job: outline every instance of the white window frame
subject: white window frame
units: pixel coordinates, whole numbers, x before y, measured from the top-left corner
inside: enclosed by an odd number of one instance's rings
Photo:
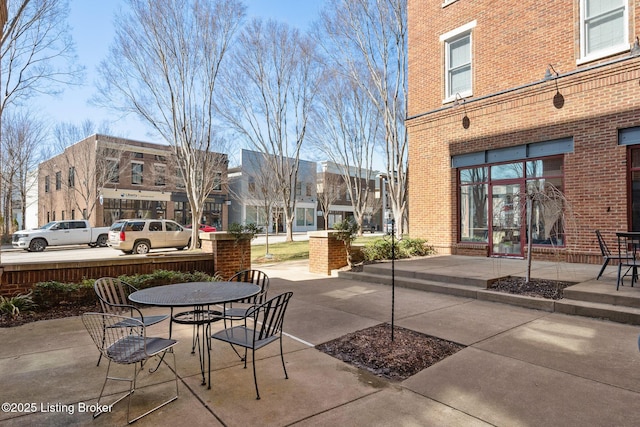
[[[144,185],[144,162],[138,162],[132,161],[131,164],[131,184],[134,185]],[[140,176],[140,181],[139,183],[135,182],[134,184],[134,165],[139,165],[141,168],[139,176]],[[135,175],[138,176],[137,172]]]
[[[451,94],[449,86],[449,43],[457,40],[464,36],[469,35],[469,39],[471,75],[470,89],[458,94],[459,96],[465,98],[473,95],[473,39],[472,30],[477,26],[477,21],[475,20],[466,24],[444,34],[440,35],[440,42],[444,44],[444,66],[445,98],[442,103],[447,103],[455,101],[456,93]]]
[[[629,50],[630,46],[628,42],[629,38],[629,4],[628,0],[623,0],[623,4],[624,10],[623,14],[624,32],[622,43],[590,53],[586,52],[587,45],[586,41],[587,37],[586,32],[586,12],[587,0],[580,0],[580,58],[576,61],[578,65],[584,63],[596,60],[605,57],[620,53]]]
[[[443,0],[442,6],[443,8],[457,1],[458,0]]]

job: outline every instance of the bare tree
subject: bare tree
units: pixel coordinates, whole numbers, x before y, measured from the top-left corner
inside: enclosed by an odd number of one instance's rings
[[[224,94],[220,99],[219,110],[234,133],[256,150],[265,154],[265,159],[280,190],[280,199],[286,222],[287,241],[293,241],[292,232],[295,208],[295,190],[298,179],[300,153],[306,134],[311,105],[317,90],[320,70],[316,61],[315,44],[312,39],[281,23],[255,19],[244,29],[232,59],[233,66],[225,70],[222,88]]]
[[[2,201],[2,213],[4,221],[3,227],[5,235],[14,231],[12,226],[13,212],[16,207],[15,203],[19,204],[24,229],[24,221],[26,217],[27,195],[37,181],[28,178],[36,169],[40,157],[38,149],[45,139],[46,128],[42,122],[25,112],[17,113],[7,112],[2,122],[2,131],[0,167],[0,175],[2,179],[2,193],[4,197]]]
[[[192,223],[197,224],[202,216],[205,200],[226,176],[227,156],[219,154],[227,151],[226,140],[216,133],[214,107],[216,82],[225,56],[243,18],[245,8],[238,0],[128,0],[129,12],[122,12],[116,22],[116,36],[107,59],[102,61],[100,71],[102,78],[96,102],[137,116],[148,123],[172,148],[183,177],[187,195],[192,211]],[[191,247],[196,248],[198,228],[194,227]]]
[[[342,74],[351,77],[368,96],[376,107],[384,125],[385,152],[388,183],[388,190],[397,227],[396,234],[400,237],[405,231],[405,216],[407,205],[407,160],[408,142],[404,121],[406,114],[407,86],[407,0],[329,0],[321,14],[321,27],[322,35],[318,37],[323,43],[325,51],[335,65],[339,66]]]
[[[75,83],[82,75],[83,69],[74,65],[76,59],[66,20],[68,15],[68,0],[23,0],[8,2],[8,21],[3,30],[0,48],[2,72],[1,79],[3,96],[0,100],[0,116],[9,105],[18,105],[38,94],[57,94],[66,84]]]
[[[327,170],[323,170],[319,176],[318,174],[317,198],[320,209],[322,211],[324,219],[324,229],[329,230],[329,214],[331,207],[346,191],[346,185],[342,175],[332,173]]]
[[[85,219],[89,220],[95,211],[101,194],[106,185],[116,179],[119,170],[115,168],[114,159],[119,160],[124,151],[124,147],[114,143],[98,142],[97,133],[107,134],[111,133],[107,125],[103,124],[99,129],[91,120],[86,120],[79,125],[71,123],[61,123],[55,126],[53,133],[55,150],[60,154],[57,164],[47,163],[50,177],[59,171],[65,175],[61,182],[62,189],[65,193],[65,203],[68,208],[76,208],[85,215]]]
[[[359,227],[358,232],[361,236],[364,216],[372,209],[368,205],[371,201],[370,195],[373,190],[370,184],[374,178],[373,161],[377,146],[381,144],[380,119],[377,108],[357,82],[348,76],[333,73],[332,77],[325,80],[313,113],[309,134],[311,143],[333,162],[344,180],[346,190],[352,205],[355,220]]]

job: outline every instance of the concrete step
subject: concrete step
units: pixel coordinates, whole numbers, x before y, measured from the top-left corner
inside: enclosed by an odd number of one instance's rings
[[[507,304],[538,310],[603,319],[621,323],[640,325],[640,298],[634,296],[639,293],[633,288],[626,289],[621,292],[612,291],[609,284],[588,282],[565,288],[563,300],[554,300],[499,292],[479,287],[476,280],[472,286],[448,282],[441,282],[419,278],[407,271],[396,271],[395,280],[395,285],[400,287]],[[393,284],[389,269],[385,271],[366,269],[362,272],[340,271],[338,277],[367,282],[388,285]]]
[[[487,288],[489,281],[483,278],[465,277],[439,274],[426,271],[416,271],[412,269],[395,268],[395,273],[396,281],[399,278],[411,278],[428,281],[450,284],[455,284],[483,288]],[[391,263],[381,263],[379,264],[370,264],[364,266],[363,273],[387,277],[391,277]]]
[[[598,318],[616,322],[636,325],[640,325],[640,308],[628,307],[624,306],[592,302],[564,299],[555,302],[555,312],[572,315],[577,315],[587,317]]]
[[[395,285],[401,287],[418,290],[439,293],[468,298],[477,298],[478,287],[462,285],[451,283],[438,282],[421,279],[417,279],[412,277],[405,277],[401,275],[395,275]],[[366,272],[361,272],[355,273],[342,271],[338,273],[338,277],[365,282],[382,284],[392,286],[392,277],[389,275],[383,275]]]

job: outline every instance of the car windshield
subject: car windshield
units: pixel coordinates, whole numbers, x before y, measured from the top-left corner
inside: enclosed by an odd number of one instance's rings
[[[122,222],[117,222],[111,225],[113,226],[110,227],[110,231],[121,231],[125,222],[121,221]]]
[[[57,224],[57,222],[50,222],[46,224],[39,228],[45,230],[47,229],[50,229],[53,225]]]

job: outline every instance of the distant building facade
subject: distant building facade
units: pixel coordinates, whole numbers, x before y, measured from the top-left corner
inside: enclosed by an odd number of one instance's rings
[[[191,223],[191,210],[185,190],[184,180],[169,146],[96,134],[74,144],[58,155],[41,163],[38,172],[38,221],[41,225],[54,220],[73,219],[88,219],[92,226],[108,226],[119,219],[138,218],[171,219],[186,226]],[[221,158],[220,184],[209,196],[205,204],[203,216],[198,222],[215,226],[220,230],[227,229],[228,222],[226,201],[228,197],[226,181],[227,171],[226,154],[219,154]]]
[[[317,184],[318,193],[326,192],[332,193],[335,189],[339,190],[335,196],[335,200],[330,203],[328,213],[328,229],[332,229],[335,224],[354,217],[354,209],[341,169],[337,164],[328,161],[318,162]],[[382,231],[384,215],[384,190],[381,192],[381,182],[379,172],[371,171],[371,178],[365,183],[366,177],[359,177],[356,169],[352,168],[349,185],[353,187],[356,180],[360,180],[362,188],[368,187],[370,195],[367,212],[363,218],[363,223],[377,231]],[[325,221],[320,203],[318,203],[318,230],[325,230]]]
[[[282,209],[282,203],[276,189],[268,185],[274,181],[270,177],[271,172],[264,154],[256,151],[241,149],[241,155],[240,166],[229,169],[229,186],[231,198],[229,206],[229,222],[245,224],[252,223],[264,227],[268,223],[270,232],[286,232],[286,224]],[[292,190],[295,205],[292,232],[299,232],[314,231],[317,227],[316,204],[316,163],[304,160],[299,160],[298,181]],[[269,197],[275,202],[271,213],[265,212],[264,197]],[[261,190],[263,186],[265,190]]]

